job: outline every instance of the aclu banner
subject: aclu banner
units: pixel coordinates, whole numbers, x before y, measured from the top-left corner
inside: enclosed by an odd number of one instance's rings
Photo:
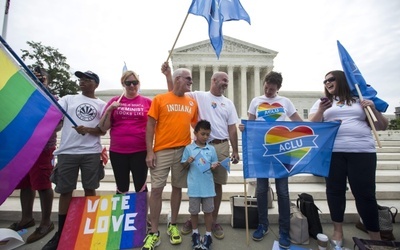
[[[147,192],[141,192],[122,195],[112,195],[79,197],[73,197],[68,212],[66,221],[62,233],[58,249],[63,249],[67,250],[76,249],[123,249],[141,247],[146,234],[147,196]]]
[[[245,127],[242,133],[243,169],[244,178],[281,178],[290,176],[301,173],[310,173],[319,176],[328,176],[333,145],[340,123],[341,122],[293,122],[285,121],[277,122],[253,121],[241,120]]]

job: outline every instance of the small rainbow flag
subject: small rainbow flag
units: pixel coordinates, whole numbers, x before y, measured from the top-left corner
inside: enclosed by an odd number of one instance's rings
[[[147,192],[136,193],[98,196],[78,197],[73,198],[70,205],[58,248],[58,250],[68,250],[77,249],[81,250],[88,249],[123,249],[141,247],[146,234],[147,200]]]
[[[55,106],[34,83],[20,67],[1,44],[0,47],[0,110],[1,108],[0,122],[0,206],[12,192],[20,181],[29,171],[37,159],[61,118],[62,114]]]

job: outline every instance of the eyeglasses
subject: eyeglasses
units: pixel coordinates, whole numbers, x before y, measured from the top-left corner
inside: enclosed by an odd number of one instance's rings
[[[192,81],[192,77],[186,77],[178,76],[183,78],[190,82]]]
[[[80,78],[79,81],[80,82],[90,82],[94,79],[83,78]]]
[[[329,82],[330,83],[335,81],[337,79],[335,77],[331,77],[323,81],[323,84],[327,84]]]
[[[139,84],[139,81],[138,80],[135,80],[131,81],[124,81],[124,83],[127,87],[128,86],[134,85],[135,86]]]

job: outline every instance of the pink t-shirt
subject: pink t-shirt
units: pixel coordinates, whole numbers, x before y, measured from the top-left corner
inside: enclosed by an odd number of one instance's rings
[[[146,134],[147,114],[152,102],[149,98],[139,95],[132,99],[127,98],[124,96],[120,101],[120,106],[114,110],[111,117],[110,140],[110,151],[121,153],[133,153],[142,151],[146,151],[146,145],[145,136]],[[115,101],[118,101],[119,95],[111,99],[104,110]]]

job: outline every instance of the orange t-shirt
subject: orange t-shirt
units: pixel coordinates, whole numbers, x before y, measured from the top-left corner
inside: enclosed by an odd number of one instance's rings
[[[154,150],[156,152],[165,149],[185,146],[191,143],[190,129],[191,125],[196,123],[198,118],[198,108],[195,100],[185,95],[181,97],[177,96],[171,92],[158,95],[153,99],[148,115],[156,120]]]

